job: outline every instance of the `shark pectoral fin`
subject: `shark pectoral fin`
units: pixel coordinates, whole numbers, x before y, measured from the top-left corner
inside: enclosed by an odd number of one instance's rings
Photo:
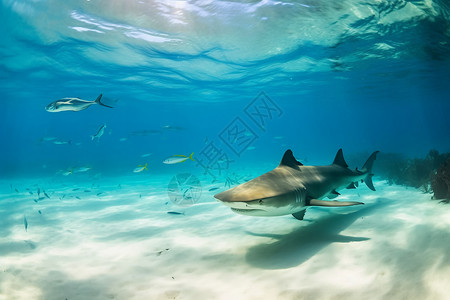
[[[329,193],[327,197],[330,199],[333,199],[339,196],[341,194],[339,193],[335,190],[333,190],[330,194]]]
[[[304,216],[306,212],[306,209],[303,210],[298,212],[291,215],[293,216],[297,219],[299,220],[303,220]]]
[[[365,203],[360,202],[344,201],[346,202],[332,201],[327,201],[315,199],[310,199],[309,202],[309,206],[318,206],[337,207],[347,206],[360,205]]]

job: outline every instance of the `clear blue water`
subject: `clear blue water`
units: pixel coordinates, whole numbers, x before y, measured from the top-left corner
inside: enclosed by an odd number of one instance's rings
[[[259,138],[251,145],[254,149],[233,157],[236,164],[277,163],[285,149],[290,146],[298,157],[324,163],[331,160],[336,150],[342,147],[345,153],[369,152],[375,150],[404,153],[410,156],[423,156],[432,148],[442,152],[450,150],[449,129],[450,30],[449,7],[446,1],[352,1],[247,1],[243,2],[207,1],[3,1],[1,7],[0,73],[2,154],[0,158],[1,176],[54,173],[61,169],[84,165],[114,174],[128,172],[147,160],[153,172],[168,171],[162,160],[171,155],[197,153],[205,147],[205,139],[212,140],[236,117],[244,115],[244,109],[262,90],[281,108],[282,115],[270,120],[265,131],[256,132]],[[49,113],[43,109],[48,103],[64,97],[77,97],[93,101],[100,93],[116,107],[112,109],[97,106],[78,112]],[[103,124],[108,125],[104,135],[98,142],[91,142],[90,137]],[[72,145],[56,145],[51,142],[40,142],[45,136],[72,141]],[[133,131],[159,131],[143,136],[129,136]],[[144,153],[152,153],[148,160],[140,158]],[[163,130],[164,126],[176,127],[181,130]]]
[[[262,218],[238,215],[214,199],[213,195],[275,168],[288,148],[304,165],[329,165],[340,147],[350,167],[360,167],[372,151],[381,150],[375,169],[385,153],[399,153],[408,157],[424,157],[430,149],[450,152],[450,6],[448,0],[376,0],[226,1],[68,0],[0,1],[0,298],[11,299],[412,299],[448,299],[450,211],[421,190],[389,185],[376,175],[374,193],[360,183],[359,189],[345,190],[337,200],[365,202],[365,206],[337,208],[308,207],[304,222],[289,216]],[[50,113],[44,109],[51,102],[68,96],[93,101],[100,93],[111,108],[94,105],[82,111]],[[194,199],[184,190],[173,189],[174,178],[189,178],[192,173],[202,188],[200,199]],[[167,157],[192,154],[194,159],[176,164],[163,164]],[[186,205],[180,207],[170,194],[182,195]],[[105,124],[105,132],[97,141],[90,138]],[[132,172],[146,164],[149,171]]]

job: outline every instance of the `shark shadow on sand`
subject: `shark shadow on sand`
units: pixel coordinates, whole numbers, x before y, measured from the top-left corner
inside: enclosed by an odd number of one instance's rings
[[[337,242],[343,243],[365,241],[371,239],[366,237],[356,237],[340,235],[340,233],[361,217],[368,215],[373,211],[380,208],[381,202],[379,199],[377,202],[355,212],[344,214],[334,214],[320,219],[306,226],[300,227],[285,235],[277,235],[250,233],[252,235],[272,238],[277,240],[275,242],[257,245],[250,248],[246,255],[246,259],[249,264],[258,268],[267,269],[284,269],[294,267],[303,263],[312,257],[321,250],[332,243]]]

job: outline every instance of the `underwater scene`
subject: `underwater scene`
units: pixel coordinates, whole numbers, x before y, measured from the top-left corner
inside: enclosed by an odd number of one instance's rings
[[[430,299],[450,299],[450,3],[446,0],[303,0],[295,1],[149,0],[45,0],[2,0],[0,6],[0,105],[0,299],[55,300],[96,299]]]

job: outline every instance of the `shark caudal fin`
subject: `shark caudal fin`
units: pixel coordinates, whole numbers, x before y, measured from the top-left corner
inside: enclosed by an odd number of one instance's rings
[[[375,191],[375,188],[372,181],[372,178],[374,174],[372,174],[372,170],[373,164],[376,159],[376,155],[380,152],[378,151],[374,151],[367,160],[363,167],[361,171],[365,173],[367,173],[367,175],[364,180],[364,181],[369,188],[373,191]]]
[[[102,94],[100,94],[96,99],[94,102],[102,106],[103,106],[110,108],[114,108],[112,107],[107,105],[101,102]]]

